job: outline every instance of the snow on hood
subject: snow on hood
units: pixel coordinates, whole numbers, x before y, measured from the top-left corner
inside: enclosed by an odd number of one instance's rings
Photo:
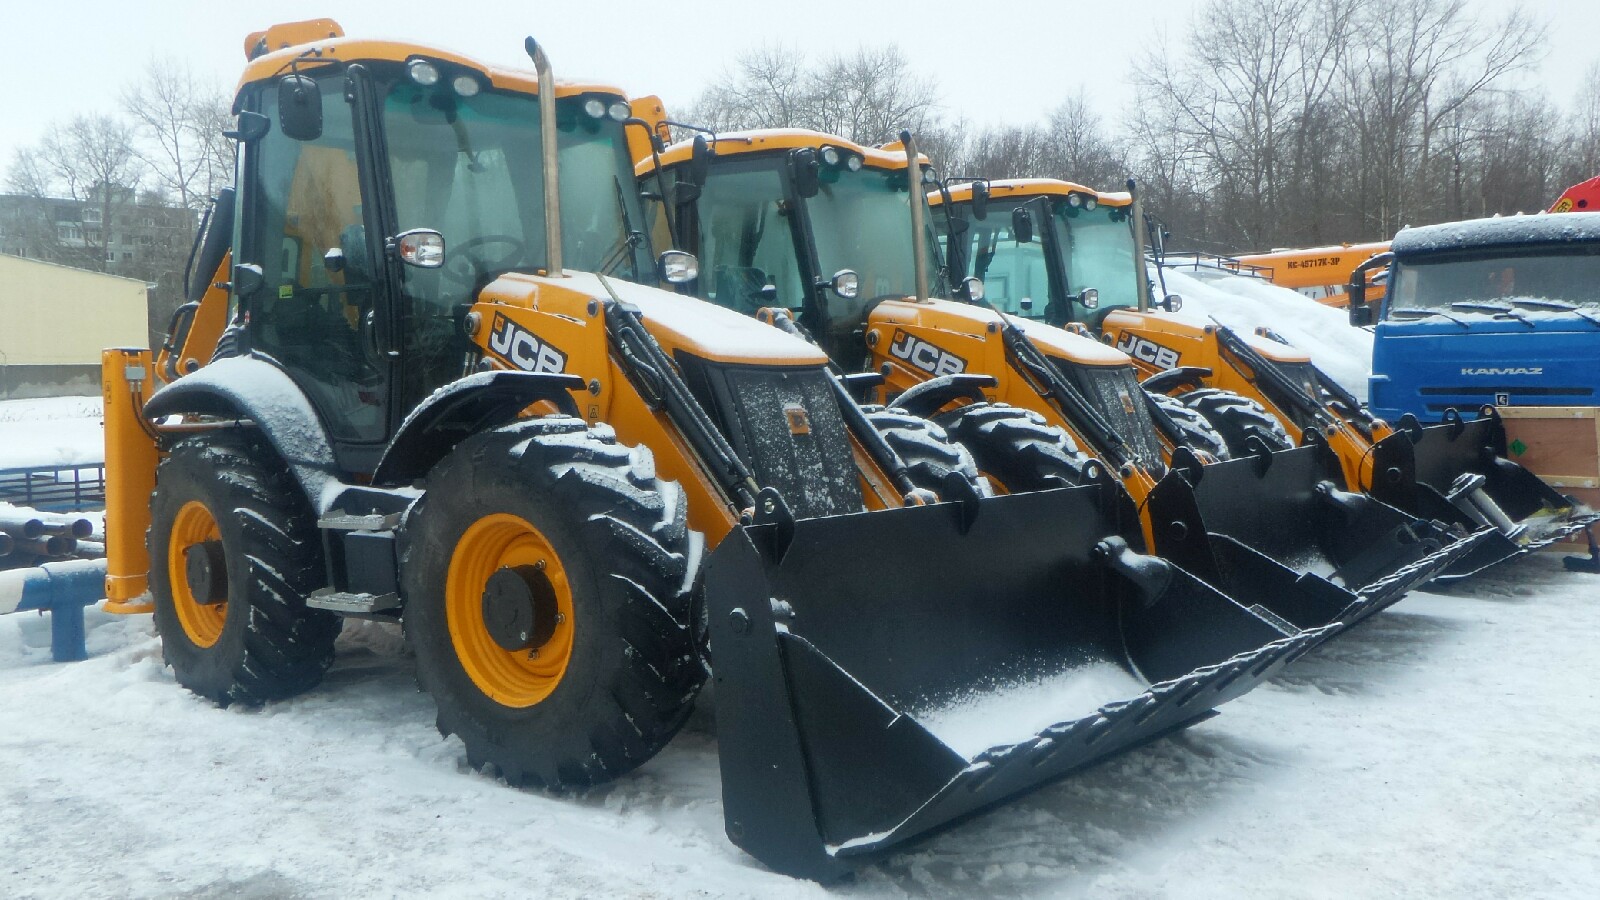
[[[825,363],[826,356],[813,345],[752,318],[703,300],[608,277],[605,281],[621,300],[638,308],[646,321],[683,338],[682,342],[700,347],[714,358],[756,357],[776,363],[796,365]],[[568,272],[565,278],[548,280],[553,284],[588,294],[598,299],[606,299],[610,296],[598,277],[590,273]]]
[[[1200,325],[1211,324],[1213,319],[1249,337],[1258,326],[1266,326],[1309,355],[1315,365],[1356,396],[1365,400],[1371,363],[1372,333],[1349,324],[1346,312],[1312,300],[1294,291],[1252,278],[1217,272],[1196,273],[1168,270],[1164,273],[1167,291],[1182,296],[1184,306],[1174,317]]]

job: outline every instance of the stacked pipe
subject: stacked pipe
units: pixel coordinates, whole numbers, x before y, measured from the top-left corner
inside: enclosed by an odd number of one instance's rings
[[[84,541],[94,535],[94,525],[90,519],[29,510],[8,509],[0,511],[0,569],[37,565],[43,562],[88,556],[103,555],[103,544]]]

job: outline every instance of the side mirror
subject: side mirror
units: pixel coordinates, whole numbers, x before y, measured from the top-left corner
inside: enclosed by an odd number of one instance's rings
[[[984,181],[974,181],[971,186],[971,203],[973,218],[979,221],[986,219],[988,210],[988,203],[990,196],[989,184]]]
[[[703,186],[707,180],[709,172],[711,149],[703,134],[696,134],[692,141],[689,161],[679,179],[698,186]]]
[[[1098,308],[1098,290],[1093,288],[1085,288],[1077,296],[1077,302],[1086,309],[1094,309]]]
[[[1031,312],[1035,303],[1031,297],[1023,297],[1019,299],[1019,308],[1021,312],[1025,314]]]
[[[802,198],[816,197],[820,190],[820,182],[819,178],[820,164],[816,151],[811,148],[800,148],[790,152],[789,163],[796,194]]]
[[[1030,243],[1033,239],[1033,229],[1031,215],[1025,207],[1016,207],[1012,213],[1012,228],[1013,238],[1019,243]]]
[[[831,290],[840,297],[847,300],[854,300],[859,295],[859,276],[854,270],[844,269],[834,274],[828,283]]]
[[[346,257],[342,248],[338,247],[328,249],[324,256],[324,267],[327,272],[332,273],[338,273],[344,271],[346,264]]]
[[[278,80],[278,116],[280,129],[285,136],[297,141],[314,141],[321,136],[323,129],[322,97],[317,83],[306,75],[290,74]]]
[[[1168,312],[1176,312],[1182,309],[1184,303],[1181,296],[1174,293],[1170,293],[1165,296],[1159,304],[1162,309]]]
[[[250,111],[242,111],[237,115],[235,127],[224,131],[223,137],[240,143],[249,144],[259,140],[270,131],[271,119],[259,113]]]
[[[963,296],[970,302],[978,302],[983,300],[985,296],[985,287],[981,278],[968,276],[960,283]]]
[[[252,264],[240,264],[233,267],[231,277],[231,289],[235,296],[242,298],[247,298],[253,295],[263,287],[265,283],[264,273],[260,266]]]
[[[1373,307],[1363,304],[1358,305],[1353,299],[1347,310],[1350,324],[1354,327],[1363,327],[1373,325],[1375,318]]]
[[[657,273],[660,280],[666,283],[676,285],[686,284],[695,280],[698,276],[698,260],[693,254],[680,250],[669,250],[660,254],[657,259]]]
[[[397,235],[389,242],[389,246],[402,262],[413,267],[427,269],[436,269],[442,267],[445,261],[445,240],[440,232],[430,229],[412,229]]]

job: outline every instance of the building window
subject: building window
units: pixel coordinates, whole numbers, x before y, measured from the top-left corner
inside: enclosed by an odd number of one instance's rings
[[[135,255],[130,251],[126,251],[122,253],[122,257],[123,261],[131,261]]]
[[[90,207],[84,210],[84,222],[95,223],[101,222],[101,211],[97,208]]]

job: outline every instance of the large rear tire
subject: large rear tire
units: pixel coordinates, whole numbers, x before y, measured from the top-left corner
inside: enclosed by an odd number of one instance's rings
[[[946,492],[947,479],[953,473],[967,480],[981,497],[992,494],[989,484],[982,478],[970,452],[935,422],[908,413],[899,409],[867,406],[862,408],[868,419],[907,466],[908,474],[914,486],[941,495]]]
[[[1294,444],[1281,422],[1256,400],[1233,392],[1215,388],[1201,388],[1180,395],[1179,399],[1210,422],[1226,443],[1231,456],[1240,457],[1248,454],[1247,443],[1251,437],[1257,438],[1274,452],[1293,448]]]
[[[558,789],[581,788],[605,782],[642,764],[662,748],[686,721],[704,676],[690,629],[690,589],[700,536],[687,528],[685,500],[677,484],[657,480],[649,451],[618,445],[611,429],[561,415],[506,426],[465,440],[429,474],[426,491],[403,524],[400,550],[405,629],[416,652],[419,683],[436,699],[440,732],[460,736],[472,767],[494,766],[509,782]]]
[[[223,705],[235,702],[254,704],[291,697],[315,686],[331,664],[342,620],[330,613],[306,607],[305,596],[326,581],[320,542],[310,504],[276,455],[257,438],[227,429],[177,442],[158,469],[147,538],[154,617],[165,657],[181,686]],[[191,559],[192,554],[209,558],[209,565]],[[198,580],[189,573],[198,565]]]
[[[1228,461],[1231,457],[1226,441],[1208,419],[1176,398],[1163,394],[1147,391],[1146,396],[1173,421],[1181,435],[1180,443],[1210,456],[1217,461]]]
[[[980,472],[997,488],[1007,493],[1023,493],[1085,483],[1085,467],[1091,457],[1079,450],[1071,435],[1059,427],[1051,425],[1040,413],[1000,403],[975,403],[937,416],[936,421],[943,425],[952,438],[970,451]]]

